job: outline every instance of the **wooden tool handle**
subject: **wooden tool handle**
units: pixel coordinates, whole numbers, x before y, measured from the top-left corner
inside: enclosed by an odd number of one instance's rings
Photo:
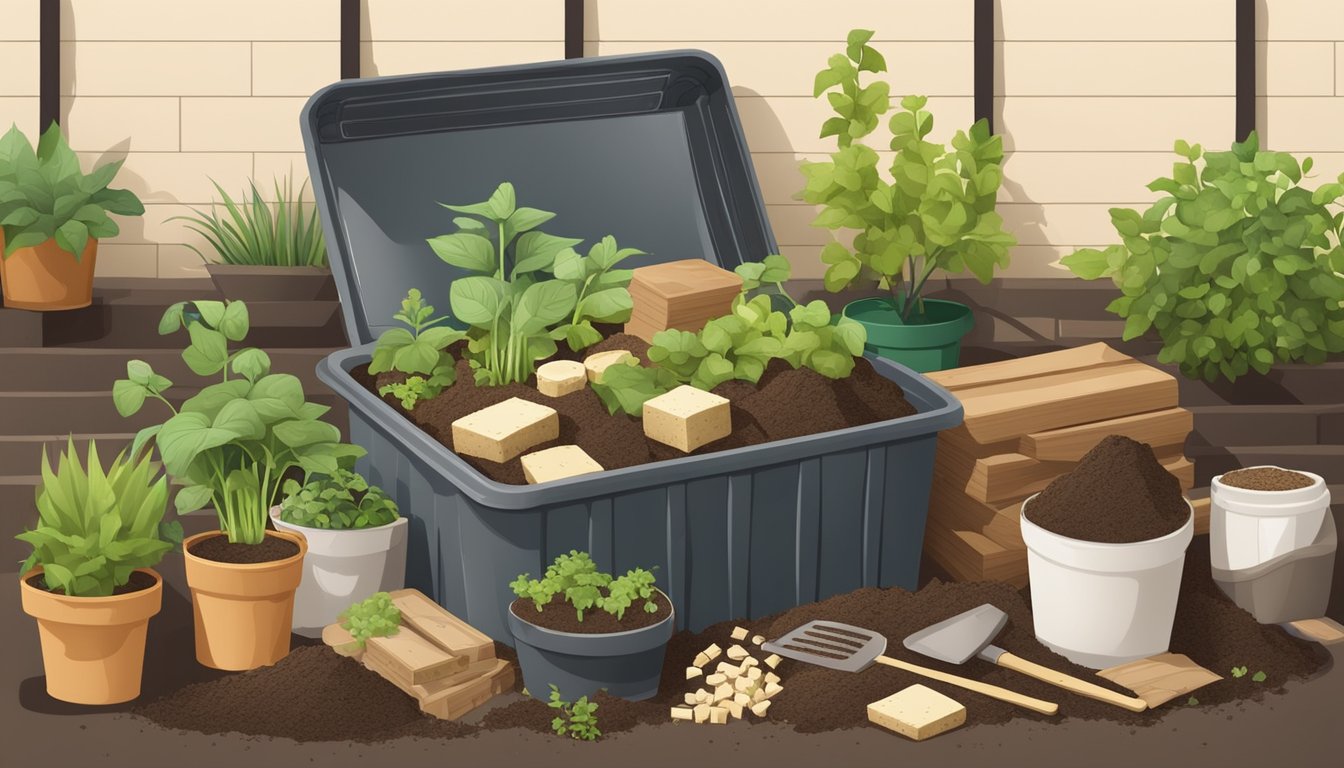
[[[1149,707],[1142,698],[1127,696],[1024,659],[1006,651],[998,657],[997,664],[1080,695],[1108,703],[1136,712],[1144,711]]]
[[[1059,709],[1057,704],[1027,696],[993,685],[924,667],[880,654],[875,660],[879,663],[966,689],[1047,715],[1055,715]]]

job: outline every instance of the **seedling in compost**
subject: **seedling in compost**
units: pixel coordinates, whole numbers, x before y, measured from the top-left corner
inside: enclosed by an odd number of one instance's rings
[[[338,469],[333,474],[316,477],[303,486],[291,478],[284,482],[285,499],[281,505],[280,517],[284,522],[305,527],[325,529],[361,529],[389,524],[398,518],[398,506],[378,486],[369,484],[361,474],[345,469]]]
[[[445,349],[466,336],[465,332],[450,327],[438,326],[447,316],[433,318],[434,307],[424,302],[419,289],[411,289],[402,301],[401,311],[393,315],[395,319],[405,324],[408,328],[393,328],[386,331],[379,337],[369,368],[371,374],[394,371],[412,375],[404,382],[385,385],[379,388],[379,395],[393,394],[408,411],[420,400],[434,397],[445,387],[454,383],[456,373],[452,357]]]
[[[1245,666],[1240,666],[1238,667],[1234,667],[1231,669],[1231,673],[1234,678],[1240,678],[1246,675],[1249,669]]]
[[[542,579],[531,579],[528,573],[520,574],[510,585],[516,596],[532,600],[539,613],[560,593],[576,610],[578,621],[583,621],[585,611],[595,608],[605,611],[620,620],[624,619],[625,611],[635,602],[643,599],[642,611],[655,614],[657,606],[653,599],[655,576],[649,571],[637,568],[618,578],[600,571],[587,553],[572,550],[567,554],[560,554],[547,569]]]
[[[387,592],[379,592],[364,600],[353,604],[340,615],[340,625],[349,632],[361,649],[370,638],[393,635],[398,632],[401,621],[401,613]]]
[[[586,695],[572,704],[563,700],[557,686],[551,683],[548,707],[560,710],[561,715],[552,719],[552,728],[559,735],[567,735],[576,740],[596,741],[601,735],[595,714],[598,704],[589,702]]]

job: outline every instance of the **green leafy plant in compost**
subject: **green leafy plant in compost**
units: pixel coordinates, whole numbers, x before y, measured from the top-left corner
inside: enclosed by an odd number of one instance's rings
[[[552,719],[552,728],[558,735],[570,737],[577,740],[595,741],[601,736],[596,715],[598,705],[589,701],[586,695],[573,703],[563,700],[557,686],[551,683],[548,707],[559,710],[560,714]]]
[[[1235,678],[1240,678],[1246,675],[1249,669],[1245,666],[1240,666],[1231,668],[1231,675]]]
[[[559,594],[575,609],[578,621],[583,622],[585,612],[595,608],[609,613],[619,621],[624,619],[625,612],[635,601],[644,600],[641,610],[655,614],[658,609],[653,595],[656,591],[654,574],[639,568],[628,571],[625,575],[615,578],[610,573],[600,572],[588,553],[572,550],[556,557],[541,579],[531,579],[529,573],[522,573],[509,585],[517,597],[531,599],[539,613]]]
[[[514,186],[504,181],[484,203],[443,206],[462,215],[453,219],[459,231],[427,240],[439,259],[470,274],[452,281],[449,301],[455,320],[470,325],[468,355],[477,384],[493,386],[526,381],[534,372],[535,362],[555,355],[559,339],[577,352],[602,338],[592,323],[619,323],[629,319],[632,304],[627,288],[631,271],[615,268],[618,263],[642,251],[619,247],[609,235],[591,247],[585,257],[573,249],[581,240],[550,235],[536,228],[554,218],[554,213],[517,205]]]
[[[174,304],[166,310],[157,328],[162,336],[185,328],[191,341],[180,356],[197,376],[219,379],[204,385],[177,406],[166,395],[174,384],[139,359],[127,362],[127,378],[115,382],[112,393],[115,407],[124,418],[138,413],[148,398],[159,401],[170,414],[165,422],[138,431],[130,453],[136,457],[152,440],[169,475],[182,486],[174,501],[180,515],[213,504],[221,529],[232,543],[258,544],[264,539],[269,507],[280,500],[281,486],[287,472],[296,468],[305,474],[332,474],[366,453],[362,448],[341,442],[339,429],[320,419],[330,408],[306,401],[301,382],[294,375],[271,373],[269,355],[251,346],[230,351],[229,342],[242,343],[251,327],[245,303],[201,300]]]
[[[592,383],[590,387],[612,414],[619,411],[632,416],[641,417],[644,403],[648,400],[675,389],[681,383],[672,371],[660,366],[644,367],[636,359],[631,357],[605,368],[601,381]]]
[[[281,520],[290,524],[313,528],[343,530],[375,527],[393,523],[398,517],[398,506],[380,487],[368,483],[361,474],[339,467],[334,473],[312,477],[305,485],[288,478],[283,485],[284,498],[280,511]]]
[[[192,208],[192,214],[169,218],[186,222],[186,227],[203,236],[214,252],[210,257],[193,246],[187,245],[205,260],[229,265],[287,267],[327,267],[327,253],[318,210],[303,200],[306,181],[295,194],[292,177],[286,176],[283,181],[274,180],[274,203],[265,201],[255,182],[249,182],[250,193],[236,202],[217,182],[212,182],[223,201],[204,210]]]
[[[1234,143],[1229,151],[1207,152],[1200,146],[1177,140],[1172,176],[1155,179],[1147,188],[1164,194],[1143,213],[1122,207],[1109,210],[1121,242],[1103,249],[1083,249],[1063,258],[1061,262],[1082,279],[1111,278],[1122,294],[1106,308],[1125,320],[1124,339],[1134,339],[1155,328],[1163,343],[1158,361],[1177,364],[1187,377],[1234,380],[1252,370],[1262,374],[1281,362],[1319,363],[1344,350],[1344,220],[1338,201],[1344,196],[1344,174],[1312,191],[1301,183],[1313,165],[1310,157],[1299,163],[1290,153],[1262,151],[1253,132],[1244,143]]]
[[[380,395],[393,394],[408,411],[420,400],[433,398],[445,387],[452,385],[456,378],[455,362],[446,348],[466,337],[466,332],[439,324],[448,317],[433,318],[434,307],[424,301],[420,290],[412,288],[401,302],[401,311],[393,316],[407,328],[391,328],[381,334],[377,342],[369,368],[371,374],[394,371],[410,375],[404,382],[382,385],[378,391]]]
[[[393,635],[398,633],[402,618],[401,613],[387,592],[378,592],[364,600],[353,604],[339,615],[340,625],[350,633],[358,647],[364,647],[368,639]]]
[[[144,206],[135,194],[127,190],[108,188],[123,164],[121,160],[104,164],[86,175],[58,125],[54,123],[40,136],[36,149],[15,124],[0,140],[0,229],[4,243],[3,257],[8,259],[17,249],[36,246],[53,239],[57,247],[80,260],[90,239],[110,238],[120,233],[119,226],[107,214],[138,216],[144,214]]]
[[[863,73],[886,72],[885,58],[868,44],[874,32],[857,28],[849,33],[845,53],[833,55],[814,80],[814,97],[825,95],[836,115],[823,122],[820,136],[835,136],[838,148],[828,160],[800,165],[807,182],[799,198],[823,207],[812,225],[847,234],[849,245],[835,239],[822,249],[827,290],[838,291],[858,282],[873,282],[891,293],[891,301],[904,323],[920,323],[924,313],[921,297],[928,280],[938,269],[953,274],[968,270],[983,283],[991,281],[995,268],[1007,265],[1009,249],[1017,243],[995,211],[997,193],[1002,181],[1003,144],[983,119],[953,137],[951,147],[927,140],[935,124],[925,96],[905,95],[889,122],[895,156],[885,177],[879,170],[880,156],[863,141],[870,137],[890,108],[890,85],[880,80],[863,85]]]
[[[149,457],[119,453],[104,472],[94,440],[88,442],[87,461],[82,464],[72,438],[68,438],[66,451],[61,452],[56,470],[52,470],[46,451],[42,452],[41,483],[36,496],[38,519],[36,527],[15,537],[34,548],[20,569],[24,573],[41,565],[47,588],[78,597],[109,596],[139,568],[151,568],[183,541],[180,522],[163,520],[168,496],[167,480]]]
[[[1257,671],[1252,677],[1252,681],[1258,683],[1264,682],[1267,678],[1266,674],[1262,671]]]

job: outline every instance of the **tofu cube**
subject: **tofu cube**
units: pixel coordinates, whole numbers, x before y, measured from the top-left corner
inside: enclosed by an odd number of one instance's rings
[[[745,676],[735,678],[732,688],[736,691],[743,692],[749,692],[752,687],[754,687],[755,683]]]
[[[758,634],[752,636],[751,641],[754,645],[761,646],[765,641],[764,636]]]
[[[740,645],[735,644],[728,649],[727,656],[729,659],[741,662],[749,656],[747,650]]]
[[[611,365],[623,362],[627,358],[633,359],[633,355],[627,350],[612,350],[591,355],[585,359],[583,364],[588,381],[595,383],[602,383],[602,373]]]
[[[689,692],[683,695],[685,704],[693,706],[701,702],[700,701],[698,694]]]
[[[703,652],[709,662],[719,657],[723,650],[716,644],[710,644]]]
[[[703,652],[697,654],[693,662],[693,665],[698,668],[703,668],[710,660],[708,656]]]
[[[766,665],[773,669],[777,668],[778,664],[783,660],[778,654],[772,654],[765,659]]]
[[[765,717],[768,709],[770,706],[771,702],[767,701],[762,701],[751,705],[750,710],[759,717]]]
[[[775,683],[767,683],[764,688],[764,691],[767,698],[773,697],[783,690],[782,685]]]
[[[752,667],[747,670],[746,678],[754,682],[762,678],[762,671],[757,667]]]
[[[646,437],[688,453],[711,442],[727,437],[732,430],[729,400],[689,385],[682,385],[671,391],[646,401],[643,406],[642,419]]]
[[[746,692],[736,692],[733,698],[734,703],[740,706],[750,706],[752,699]]]
[[[765,673],[764,680],[767,683],[780,683],[781,679],[778,675],[773,672]]]
[[[704,675],[703,671],[700,667],[694,666],[686,667],[686,679],[689,680]]]
[[[729,710],[725,707],[710,707],[709,714],[709,720],[711,724],[726,724],[728,720]]]
[[[550,397],[560,397],[584,389],[587,384],[587,370],[582,362],[567,360],[556,360],[541,365],[536,369],[537,388],[541,393]]]
[[[706,676],[705,681],[706,683],[712,686],[717,686],[726,682],[727,678],[723,673],[717,673]]]
[[[603,467],[577,445],[562,445],[523,455],[520,459],[527,483],[534,484],[547,482],[604,471]]]
[[[690,721],[693,719],[694,713],[691,708],[681,707],[672,707],[670,710],[671,720],[681,720]]]
[[[712,701],[716,703],[733,697],[734,691],[734,686],[727,683],[723,683],[716,687],[713,693],[713,697]]]
[[[725,706],[728,710],[730,716],[736,719],[742,719],[743,715],[744,706],[742,703],[735,701],[725,702]]]
[[[693,708],[693,719],[695,723],[704,723],[709,719],[710,707],[707,703],[701,703]]]
[[[697,703],[707,703],[711,701],[712,695],[709,691],[703,688],[701,688],[696,691],[696,699]]]
[[[755,703],[764,702],[767,698],[764,689],[759,687],[751,692],[751,701]]]
[[[733,629],[731,633],[731,638],[734,640],[742,640],[746,638],[748,634],[748,630],[739,626]]]
[[[966,708],[956,701],[923,685],[914,684],[897,693],[867,705],[868,719],[874,723],[915,740],[921,740],[943,733],[963,724],[966,719]]]
[[[559,435],[559,418],[555,409],[518,398],[512,397],[502,402],[474,412],[454,421],[451,426],[454,451],[461,455],[472,456],[500,463],[507,462],[540,443],[556,439]]]
[[[723,674],[730,679],[735,678],[739,675],[741,670],[739,666],[730,664],[726,662],[720,662],[717,667],[718,672]]]
[[[741,664],[744,672],[746,668],[759,666],[759,661],[755,658],[751,656],[748,656],[741,661]]]

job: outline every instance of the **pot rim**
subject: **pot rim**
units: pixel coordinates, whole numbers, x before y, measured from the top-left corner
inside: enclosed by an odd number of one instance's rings
[[[672,634],[675,624],[676,610],[671,598],[659,588],[658,592],[669,601],[669,614],[654,624],[639,628],[617,632],[597,633],[583,633],[563,632],[542,627],[518,615],[512,608],[514,601],[510,601],[507,612],[510,624],[517,623],[525,626],[527,634],[535,633],[535,637],[522,637],[518,631],[512,631],[514,639],[537,647],[536,636],[555,642],[557,647],[538,646],[545,650],[576,655],[609,655],[602,646],[608,644],[618,644],[623,640],[630,640],[642,635],[653,636],[664,635],[659,643],[650,643],[650,648],[665,644]],[[639,653],[647,648],[625,649],[625,653]],[[577,646],[586,646],[583,650],[590,653],[579,653]]]
[[[208,273],[214,270],[235,275],[263,275],[276,277],[291,276],[317,276],[320,272],[330,276],[330,268],[323,266],[280,266],[229,264],[217,262],[208,262],[204,265]]]
[[[397,518],[385,524],[361,528],[350,528],[340,529],[315,527],[284,521],[280,516],[280,505],[273,505],[269,512],[271,518],[276,525],[283,525],[288,529],[297,529],[297,532],[310,531],[315,531],[321,534],[357,534],[373,532],[380,532],[408,522],[408,517],[398,514]]]
[[[93,607],[104,607],[110,604],[131,602],[138,598],[143,598],[162,590],[164,582],[163,577],[155,569],[147,567],[134,569],[135,572],[147,573],[155,578],[155,584],[148,588],[118,595],[98,596],[71,596],[52,592],[29,585],[28,580],[33,576],[44,572],[44,567],[40,564],[19,576],[21,589],[34,595],[54,600],[74,606]]]
[[[221,530],[215,529],[187,537],[182,543],[182,552],[185,560],[194,562],[202,566],[232,569],[248,572],[257,572],[273,569],[282,569],[302,560],[307,552],[308,548],[307,540],[301,533],[285,531],[267,530],[263,534],[292,541],[299,547],[299,552],[287,558],[259,563],[247,563],[241,564],[216,561],[196,556],[188,551],[191,544],[210,537],[227,535]]]
[[[1248,497],[1240,501],[1270,506],[1291,505],[1314,502],[1323,493],[1328,496],[1329,490],[1323,477],[1308,471],[1281,467],[1272,464],[1260,464],[1234,471],[1268,468],[1294,473],[1308,477],[1313,481],[1311,485],[1300,488],[1284,490],[1272,490],[1250,489],[1226,484],[1221,479],[1232,472],[1219,474],[1212,478],[1210,484],[1211,494],[1215,492],[1239,496],[1244,494]]]
[[[1039,493],[1023,501],[1019,518],[1022,535],[1029,554],[1033,554],[1069,568],[1095,573],[1122,574],[1148,570],[1183,558],[1194,536],[1194,509],[1188,498],[1182,497],[1191,513],[1183,525],[1175,531],[1156,538],[1124,543],[1095,542],[1072,538],[1046,529],[1030,521],[1025,514],[1027,506]]]

